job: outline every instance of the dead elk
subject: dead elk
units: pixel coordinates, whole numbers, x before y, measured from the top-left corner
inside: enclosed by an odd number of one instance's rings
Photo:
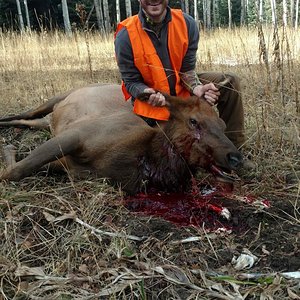
[[[1,180],[8,180],[17,181],[33,173],[48,163],[54,164],[69,172],[73,176],[88,176],[92,175],[103,178],[108,178],[112,183],[120,185],[124,191],[133,194],[145,189],[145,186],[167,191],[176,191],[185,189],[189,184],[191,178],[200,167],[223,176],[223,170],[235,170],[242,161],[241,155],[224,133],[225,125],[211,106],[205,101],[194,96],[185,100],[171,96],[166,96],[170,113],[169,121],[154,128],[150,127],[139,117],[133,113],[131,105],[123,100],[120,85],[94,85],[85,87],[54,97],[36,109],[11,117],[0,119],[0,127],[19,126],[39,127],[41,122],[36,120],[52,112],[51,125],[53,137],[34,150],[23,160],[16,162],[13,155],[7,155],[8,165],[1,175]]]

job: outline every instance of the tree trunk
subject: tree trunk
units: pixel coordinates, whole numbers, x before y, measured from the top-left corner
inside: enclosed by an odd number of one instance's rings
[[[97,24],[100,31],[103,31],[104,27],[103,29],[103,19],[102,14],[101,3],[100,1],[102,0],[94,0],[95,12],[96,12]]]
[[[181,9],[183,12],[187,12],[185,10],[185,4],[184,0],[181,0]]]
[[[196,21],[197,23],[198,21],[198,1],[196,0],[194,0],[194,18]]]
[[[189,1],[187,0],[184,1],[185,7],[185,11],[188,15],[190,13],[189,10]]]
[[[183,0],[179,1],[181,2],[181,10],[184,12],[186,12],[185,3],[185,1]]]
[[[228,24],[229,28],[232,28],[232,11],[231,0],[228,0]]]
[[[211,0],[207,0],[207,7],[206,5],[207,13],[207,18],[206,16],[207,23],[207,27],[210,31],[211,29]]]
[[[297,31],[298,26],[298,22],[299,10],[299,0],[296,0],[296,4],[295,17],[295,28]]]
[[[132,16],[132,12],[131,1],[129,0],[125,0],[126,12],[126,16],[128,17]]]
[[[219,0],[213,0],[212,7],[213,23],[213,27],[216,28],[218,23],[219,17],[218,9],[218,5],[217,1]]]
[[[295,0],[290,0],[290,24],[292,28],[293,26],[294,18],[295,4]]]
[[[208,29],[209,31],[211,28],[211,0],[203,0],[203,16],[204,28]]]
[[[263,20],[263,0],[257,0],[257,4],[258,18],[261,23]]]
[[[65,31],[65,33],[69,36],[73,35],[72,34],[72,32],[69,16],[67,0],[62,0],[61,2],[62,6],[63,16]]]
[[[241,0],[241,10],[240,19],[240,23],[241,25],[245,25],[245,20],[246,12],[245,14],[246,8],[246,2],[245,0]]]
[[[274,0],[270,0],[271,6],[272,17],[272,21],[273,25],[277,27],[277,23],[276,8],[276,1]]]
[[[186,13],[189,14],[189,5],[188,0],[181,0],[181,10]]]
[[[245,12],[246,24],[248,24],[248,19],[249,5],[249,0],[245,0]]]
[[[25,31],[24,30],[24,23],[21,9],[20,2],[19,0],[16,0],[16,2],[18,14],[20,29],[21,32]]]
[[[109,32],[110,30],[110,20],[109,11],[108,0],[103,0],[103,10],[104,20],[105,28],[106,32]]]
[[[287,1],[285,0],[282,1],[283,9],[283,16],[282,14],[283,21],[283,25],[286,26],[287,26],[287,10],[288,12],[287,5]]]
[[[203,0],[202,6],[203,12],[203,26],[205,30],[207,27],[207,0]]]
[[[119,0],[114,1],[116,2],[116,18],[117,24],[120,23],[120,5]]]
[[[29,13],[28,9],[27,0],[23,0],[25,11],[27,26],[28,30],[30,30],[31,26],[30,22]]]

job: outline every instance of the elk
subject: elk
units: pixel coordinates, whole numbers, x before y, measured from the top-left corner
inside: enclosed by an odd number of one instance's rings
[[[25,158],[17,162],[11,146],[4,148],[7,166],[0,174],[0,180],[18,181],[25,177],[30,175],[49,163],[68,172],[72,176],[83,178],[87,176],[95,176],[109,179],[112,183],[118,185],[129,194],[134,194],[149,188],[166,191],[180,191],[188,188],[191,180],[199,168],[203,168],[212,173],[227,180],[234,179],[229,174],[232,170],[236,170],[242,162],[242,157],[240,153],[224,133],[225,125],[216,112],[205,100],[194,96],[184,100],[178,97],[165,95],[170,113],[170,119],[166,122],[160,123],[155,127],[151,127],[143,120],[132,112],[131,104],[124,101],[120,86],[115,84],[95,84],[90,86],[82,87],[52,98],[38,108],[13,116],[5,117],[0,120],[0,128],[10,126],[39,128],[50,126],[53,137],[35,149]],[[52,112],[51,123],[45,123],[44,117]],[[138,98],[146,100],[150,95],[144,94]]]

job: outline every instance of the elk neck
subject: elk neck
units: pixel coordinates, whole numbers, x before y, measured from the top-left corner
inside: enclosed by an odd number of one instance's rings
[[[149,187],[155,186],[167,191],[184,190],[189,183],[192,173],[187,163],[179,149],[176,148],[172,141],[172,136],[169,136],[169,132],[165,132],[160,128],[158,128],[147,150],[145,155],[140,160],[140,166],[142,170],[143,182],[147,182]]]

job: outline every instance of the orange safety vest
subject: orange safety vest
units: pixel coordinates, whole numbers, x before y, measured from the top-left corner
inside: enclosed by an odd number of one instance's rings
[[[137,14],[119,23],[115,35],[124,27],[126,27],[132,47],[135,66],[138,68],[144,80],[144,83],[150,87],[163,92],[170,94],[170,91],[167,77],[162,63],[148,35],[143,29]],[[168,25],[168,46],[171,63],[173,69],[176,77],[176,85],[175,87],[177,95],[186,98],[190,95],[189,91],[180,84],[179,72],[181,68],[182,62],[188,47],[188,33],[186,23],[182,11],[177,9],[171,9],[172,18]],[[168,109],[164,107],[155,107],[145,102],[135,98],[134,107],[134,112],[137,114],[142,116],[159,120],[168,120],[170,115]],[[131,96],[126,89],[124,83],[122,83],[122,89],[125,99],[128,100]]]

